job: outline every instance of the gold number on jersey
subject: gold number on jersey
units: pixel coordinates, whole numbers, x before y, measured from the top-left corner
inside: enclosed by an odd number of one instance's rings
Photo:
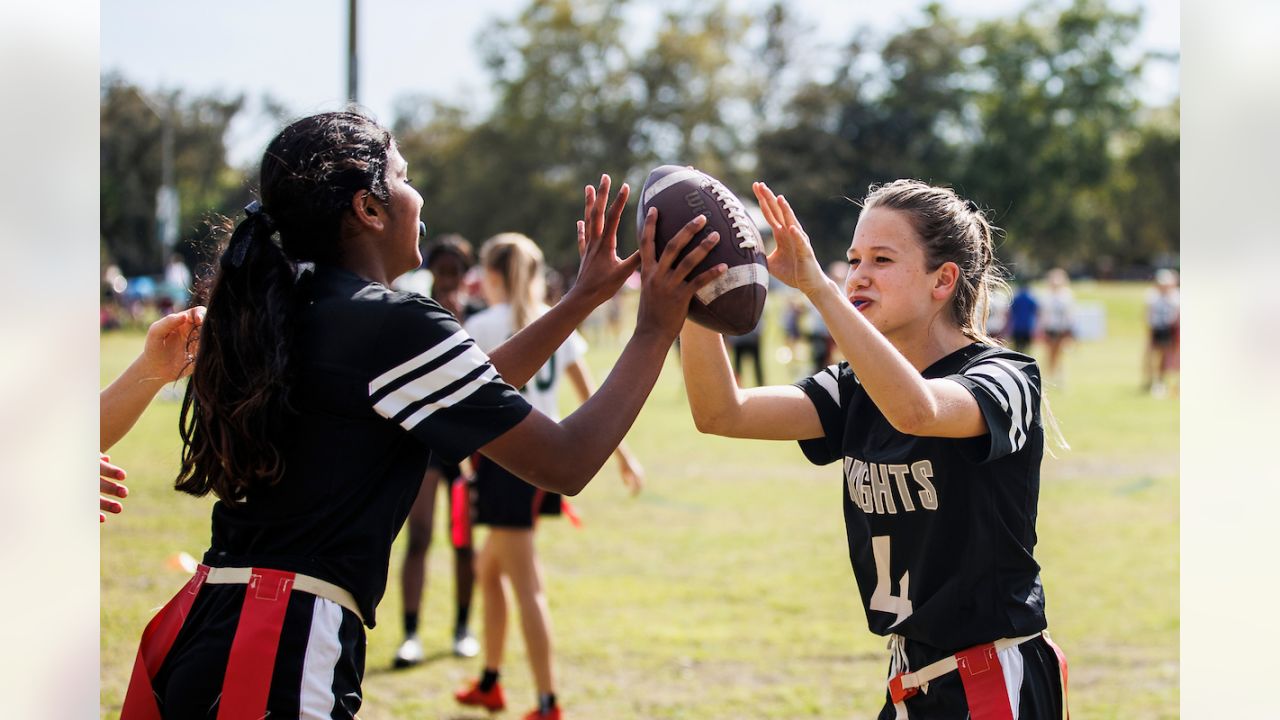
[[[870,609],[895,614],[896,619],[891,627],[897,625],[912,614],[913,606],[908,596],[909,588],[909,571],[903,573],[898,582],[901,591],[899,595],[892,594],[892,580],[890,574],[890,536],[872,536],[872,546],[877,572],[876,586],[870,600]]]

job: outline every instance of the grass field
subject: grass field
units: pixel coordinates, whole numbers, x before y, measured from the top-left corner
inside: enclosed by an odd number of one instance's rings
[[[690,420],[674,354],[628,440],[647,471],[645,493],[628,499],[611,463],[575,502],[585,521],[580,531],[559,520],[539,526],[539,549],[547,572],[562,704],[573,719],[873,718],[881,703],[887,658],[883,640],[868,633],[846,556],[840,501],[843,487],[838,466],[812,467],[794,444],[736,441],[696,435]],[[1037,556],[1042,565],[1051,630],[1071,662],[1070,701],[1076,718],[1177,718],[1179,692],[1178,399],[1153,399],[1139,392],[1143,284],[1076,284],[1077,299],[1105,303],[1108,336],[1069,349],[1066,388],[1049,388],[1048,397],[1072,448],[1044,461]],[[209,503],[171,491],[179,449],[176,427],[179,402],[161,398],[111,454],[130,474],[125,513],[108,519],[101,536],[101,713],[117,718],[142,627],[186,579],[169,561],[180,550],[199,557],[207,545]],[[369,633],[363,718],[483,719],[487,714],[460,710],[450,691],[479,670],[479,660],[458,661],[448,654],[447,634],[452,621],[452,572],[446,538],[439,529],[431,554],[422,632],[431,661],[408,671],[388,669],[400,636],[397,578],[403,537],[393,553],[392,585],[379,609],[379,626]],[[531,707],[534,693],[516,622],[511,622],[504,679],[512,718]],[[105,386],[141,347],[141,333],[118,332],[101,338],[101,377]],[[601,338],[588,357],[598,381],[602,380],[620,348]],[[803,371],[798,364],[782,366],[770,358],[768,382],[791,382]],[[771,322],[764,338],[766,356],[778,347],[780,330]]]

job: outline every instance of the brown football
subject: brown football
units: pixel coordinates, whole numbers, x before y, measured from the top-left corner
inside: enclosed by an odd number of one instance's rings
[[[769,278],[761,234],[736,195],[714,178],[691,167],[664,165],[651,171],[643,187],[638,215],[638,232],[643,232],[644,219],[650,207],[658,209],[654,251],[660,256],[667,243],[686,224],[700,214],[707,216],[707,222],[682,252],[681,257],[711,232],[719,232],[719,242],[693,272],[694,276],[720,263],[728,264],[728,272],[698,291],[690,306],[689,317],[705,327],[729,335],[742,335],[751,331],[759,322],[765,303]]]

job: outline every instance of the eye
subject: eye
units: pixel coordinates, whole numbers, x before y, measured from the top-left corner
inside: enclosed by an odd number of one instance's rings
[[[411,178],[407,177],[405,179],[405,183],[409,185],[413,185],[415,181]]]
[[[883,256],[879,256],[875,258],[877,263],[886,263],[891,262],[891,259]]]
[[[859,264],[860,260],[856,258],[850,258],[848,261],[851,267],[855,267]]]

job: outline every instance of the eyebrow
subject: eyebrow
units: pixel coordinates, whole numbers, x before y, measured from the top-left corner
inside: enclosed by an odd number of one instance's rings
[[[882,252],[887,251],[891,253],[895,253],[899,251],[895,248],[890,246],[874,246],[867,249],[868,253]],[[851,257],[854,251],[852,249],[846,253],[846,257]]]

